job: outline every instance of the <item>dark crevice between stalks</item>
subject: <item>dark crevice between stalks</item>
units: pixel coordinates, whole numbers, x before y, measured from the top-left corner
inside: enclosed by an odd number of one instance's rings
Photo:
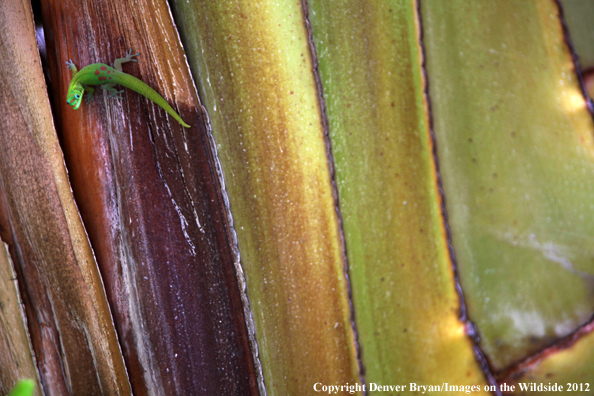
[[[350,312],[351,327],[353,331],[356,351],[356,356],[359,369],[359,382],[364,390],[362,394],[367,395],[367,388],[365,378],[365,367],[363,361],[358,332],[355,320],[355,312],[352,295],[352,288],[349,273],[348,251],[340,208],[340,199],[336,179],[336,175],[332,151],[332,145],[329,134],[329,124],[326,106],[323,93],[323,86],[318,64],[318,58],[313,36],[313,32],[309,17],[308,0],[302,0],[302,7],[305,27],[307,31],[314,76],[318,95],[319,110],[321,115],[328,167],[330,174],[330,180],[332,188],[332,192],[338,224],[339,233],[342,243],[344,267],[344,274],[347,285],[347,295],[349,304]]]
[[[471,340],[475,357],[489,385],[496,387],[495,395],[500,396],[502,395],[488,359],[480,345],[480,335],[475,325],[468,317],[464,294],[460,282],[458,265],[452,241],[452,234],[450,229],[446,205],[446,199],[439,167],[437,148],[437,141],[434,130],[433,116],[431,106],[430,85],[426,65],[426,55],[423,43],[423,24],[421,12],[421,0],[417,0],[416,7],[418,22],[418,36],[424,85],[424,93],[426,101],[429,124],[429,128],[432,144],[432,155],[434,162],[438,192],[441,202],[440,208],[447,240],[447,244],[453,272],[456,292],[459,299],[459,319],[464,325],[466,334]]]
[[[52,93],[57,91],[53,89],[49,63],[46,44],[45,33],[42,16],[41,4],[41,0],[31,0],[31,7],[34,20],[34,26],[39,55],[41,60],[41,64],[46,84],[47,93],[49,98],[50,106],[54,120],[57,118],[55,116],[56,112]]]
[[[47,49],[46,45],[45,34],[42,17],[41,5],[40,0],[32,0],[31,3],[32,11],[34,19],[35,31],[36,39],[40,56],[42,62],[42,66],[47,86],[50,87],[51,83],[50,72],[47,54]]]
[[[575,73],[578,79],[581,91],[586,101],[588,109],[594,121],[594,103],[587,93],[586,87],[584,81],[584,76],[582,72],[580,64],[579,57],[576,52],[573,44],[570,37],[568,26],[566,22],[565,17],[563,11],[563,7],[559,0],[554,0],[557,6],[558,10],[558,15],[559,19],[562,29],[564,37],[565,42],[571,55],[572,61],[574,68]],[[587,73],[591,75],[593,71],[591,67]]]
[[[57,116],[59,108],[56,103],[59,99],[58,94],[58,87],[59,83],[56,81],[52,81],[50,63],[48,56],[48,51],[46,39],[46,32],[43,22],[42,9],[41,4],[42,0],[31,0],[31,7],[34,20],[34,26],[39,55],[41,60],[41,65],[44,76],[49,103],[54,126],[56,131],[60,147],[64,153],[65,149],[63,144],[63,140],[61,118]],[[66,60],[63,61],[64,68]],[[50,47],[52,38],[50,37]],[[51,35],[51,31],[48,33]]]

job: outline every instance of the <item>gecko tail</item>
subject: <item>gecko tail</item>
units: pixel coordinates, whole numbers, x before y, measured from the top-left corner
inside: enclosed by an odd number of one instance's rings
[[[158,105],[162,108],[185,128],[190,128],[190,125],[186,124],[182,119],[162,96],[148,85],[135,77],[125,73],[119,73],[115,81],[116,83],[124,86],[144,96]]]

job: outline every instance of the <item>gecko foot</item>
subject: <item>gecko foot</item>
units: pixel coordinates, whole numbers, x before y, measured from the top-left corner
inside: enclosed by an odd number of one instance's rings
[[[132,49],[130,49],[126,54],[125,59],[127,59],[127,61],[131,61],[138,62],[138,60],[134,59],[133,58],[133,57],[142,55],[140,53],[132,54]]]
[[[109,98],[123,99],[121,95],[124,91],[125,90],[119,90],[121,91],[113,90],[115,91],[110,91]]]

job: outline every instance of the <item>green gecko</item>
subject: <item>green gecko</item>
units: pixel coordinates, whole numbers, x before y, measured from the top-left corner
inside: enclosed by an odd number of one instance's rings
[[[132,54],[130,50],[124,58],[119,58],[114,61],[114,68],[100,63],[91,64],[78,71],[71,59],[66,63],[73,73],[73,77],[68,90],[67,97],[67,102],[75,111],[79,108],[85,91],[89,94],[84,98],[87,104],[92,100],[95,89],[90,85],[103,85],[110,93],[109,97],[114,97],[122,100],[120,95],[123,91],[119,91],[114,87],[119,84],[141,94],[161,107],[183,126],[189,129],[190,125],[186,124],[161,95],[140,80],[128,74],[122,72],[122,64],[128,62],[139,62],[132,58],[141,54]]]

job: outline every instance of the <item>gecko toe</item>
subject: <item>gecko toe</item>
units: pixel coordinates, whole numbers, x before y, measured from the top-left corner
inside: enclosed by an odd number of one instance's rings
[[[121,96],[121,93],[125,91],[122,90],[120,91],[116,91],[109,94],[109,98],[123,99]]]

